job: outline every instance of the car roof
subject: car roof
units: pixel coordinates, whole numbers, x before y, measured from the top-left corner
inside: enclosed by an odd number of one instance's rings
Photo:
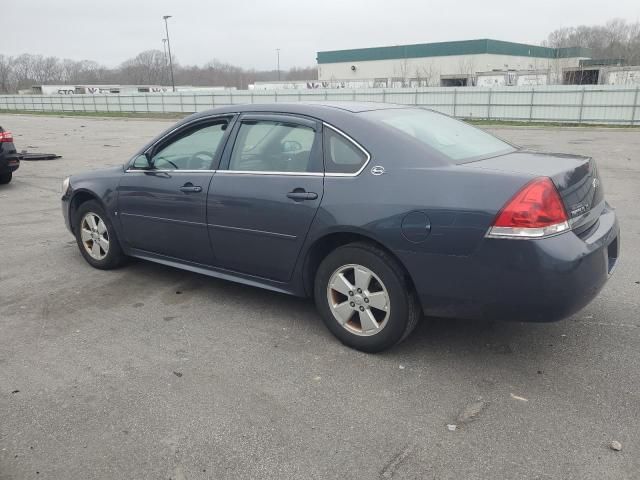
[[[358,113],[368,111],[388,109],[399,108],[403,108],[407,106],[386,103],[374,102],[337,101],[309,101],[307,102],[300,102],[300,104],[307,105],[314,107],[321,106],[319,107],[333,108],[343,110],[354,113]]]
[[[286,103],[259,103],[226,105],[222,106],[198,113],[188,117],[191,120],[195,118],[209,116],[214,114],[252,112],[262,112],[285,113],[311,116],[322,120],[326,120],[337,115],[343,114],[350,114],[376,110],[406,108],[415,108],[410,106],[375,102],[331,101],[304,101],[306,102]]]

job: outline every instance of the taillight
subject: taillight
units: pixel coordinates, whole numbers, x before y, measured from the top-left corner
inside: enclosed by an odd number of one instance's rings
[[[491,237],[534,238],[540,238],[560,233],[569,230],[568,216],[556,187],[548,177],[540,177],[525,185],[503,208],[497,216],[487,235]]]
[[[12,133],[10,132],[4,131],[6,132],[0,132],[0,142],[13,142],[13,140]]]

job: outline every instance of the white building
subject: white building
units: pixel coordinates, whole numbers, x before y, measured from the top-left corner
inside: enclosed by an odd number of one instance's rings
[[[590,58],[590,50],[581,47],[553,48],[487,39],[459,41],[318,52],[317,57],[319,82],[367,82],[374,86],[470,86],[476,84],[478,72],[503,71],[511,71],[548,72],[546,83],[562,83],[562,73],[565,68],[578,67],[580,60]]]

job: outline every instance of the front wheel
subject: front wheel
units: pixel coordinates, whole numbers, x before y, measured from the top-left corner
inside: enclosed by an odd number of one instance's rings
[[[11,182],[12,178],[12,172],[7,172],[9,173],[1,174],[0,177],[0,184],[7,184]]]
[[[96,201],[92,200],[81,204],[76,213],[76,219],[74,231],[79,249],[87,262],[94,267],[100,269],[114,269],[123,263],[125,257],[120,247],[114,228],[102,206]]]
[[[419,306],[414,293],[406,278],[405,272],[395,259],[383,250],[373,245],[365,243],[354,243],[336,249],[325,258],[318,269],[315,280],[314,293],[316,304],[327,327],[345,345],[366,352],[378,352],[388,349],[402,340],[414,329],[421,315]]]

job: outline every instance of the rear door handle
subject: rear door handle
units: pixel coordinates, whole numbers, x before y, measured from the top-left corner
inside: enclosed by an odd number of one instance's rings
[[[179,188],[181,189],[179,190],[185,193],[198,193],[202,191],[202,187],[200,186],[195,186],[191,183],[189,182]]]
[[[289,198],[297,201],[310,200],[314,200],[318,198],[318,194],[313,192],[299,191],[297,189],[293,191],[288,193],[287,196]]]

